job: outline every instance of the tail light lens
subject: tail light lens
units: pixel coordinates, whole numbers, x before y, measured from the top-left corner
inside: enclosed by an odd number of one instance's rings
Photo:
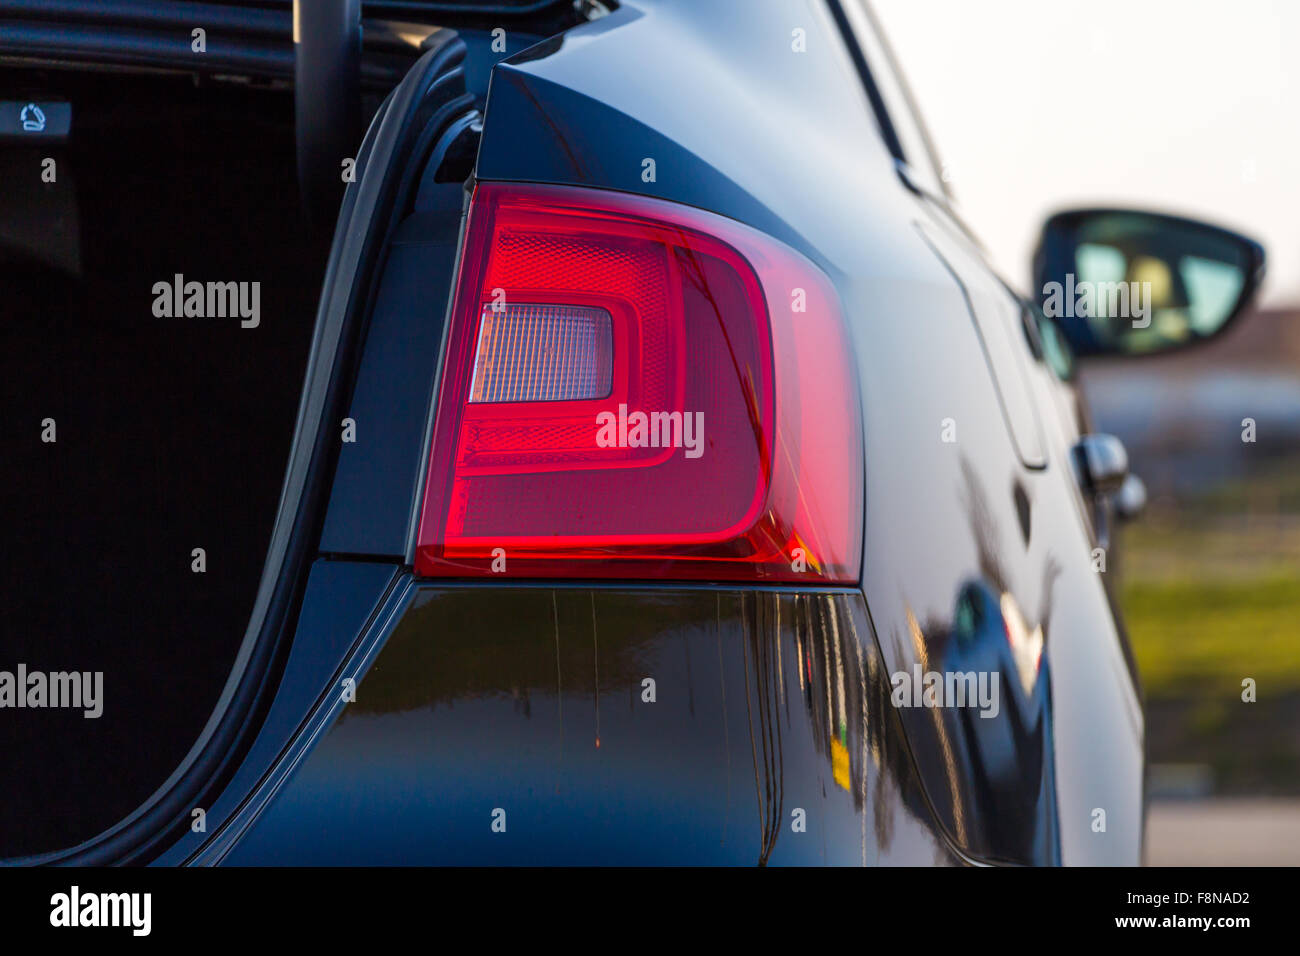
[[[647,198],[587,189],[482,183],[473,194],[441,378],[414,566],[424,576],[562,577],[855,582],[859,576],[862,509],[862,443],[852,357],[834,289],[820,271],[800,255],[751,228],[696,209]]]

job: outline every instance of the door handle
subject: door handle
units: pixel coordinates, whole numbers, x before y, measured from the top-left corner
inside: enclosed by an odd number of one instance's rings
[[[1094,530],[1098,544],[1103,548],[1110,548],[1112,514],[1122,520],[1130,520],[1140,513],[1146,502],[1145,484],[1135,475],[1130,474],[1126,449],[1120,439],[1112,435],[1101,433],[1092,433],[1080,437],[1073,447],[1073,455],[1079,484],[1092,501]]]
[[[1125,521],[1135,520],[1144,510],[1147,502],[1147,492],[1145,484],[1140,477],[1135,474],[1130,473],[1113,497],[1113,502],[1116,516]]]
[[[1080,485],[1090,494],[1097,497],[1112,495],[1120,491],[1129,475],[1127,454],[1123,443],[1115,436],[1101,433],[1083,435],[1074,446],[1074,454]]]

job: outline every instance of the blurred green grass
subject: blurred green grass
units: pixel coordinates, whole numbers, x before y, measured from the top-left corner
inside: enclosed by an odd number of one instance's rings
[[[1147,694],[1150,699],[1190,697],[1211,693],[1240,695],[1243,677],[1254,678],[1260,693],[1300,692],[1300,578],[1273,575],[1218,581],[1190,579],[1127,579],[1122,588],[1122,604]]]
[[[1147,697],[1149,759],[1154,763],[1202,763],[1211,766],[1218,793],[1300,793],[1300,460],[1280,462],[1248,478],[1226,482],[1189,500],[1154,499],[1145,518],[1123,528],[1120,539],[1118,593]],[[1249,705],[1241,700],[1243,678],[1255,679],[1257,700]]]

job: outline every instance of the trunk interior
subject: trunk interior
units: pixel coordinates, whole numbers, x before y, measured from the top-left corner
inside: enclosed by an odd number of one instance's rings
[[[102,672],[101,716],[88,718],[80,708],[0,710],[0,859],[42,853],[83,842],[129,813],[163,784],[193,744],[212,713],[244,635],[271,531],[295,420],[327,245],[309,239],[297,200],[291,92],[198,83],[188,77],[22,71],[0,71],[0,99],[58,95],[72,102],[72,134],[65,144],[20,147],[0,142],[0,354],[0,574],[6,605],[0,626],[0,671]],[[239,316],[156,316],[154,284],[173,284],[178,273],[187,281],[260,283],[258,326],[244,329]],[[55,182],[41,181],[46,159],[55,159]],[[205,552],[206,570],[194,571],[196,548]]]

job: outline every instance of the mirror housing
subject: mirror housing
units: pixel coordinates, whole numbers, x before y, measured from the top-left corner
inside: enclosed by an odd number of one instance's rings
[[[1264,272],[1264,247],[1248,237],[1195,220],[1136,210],[1098,208],[1070,210],[1055,214],[1045,222],[1033,263],[1035,296],[1044,314],[1056,324],[1076,355],[1134,356],[1172,351],[1206,341],[1222,333],[1245,309],[1257,291]]]

